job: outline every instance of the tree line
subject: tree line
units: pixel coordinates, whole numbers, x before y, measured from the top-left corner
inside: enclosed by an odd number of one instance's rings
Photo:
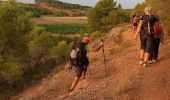
[[[96,7],[91,8],[88,12],[88,28],[90,32],[97,31],[105,32],[109,30],[114,26],[121,23],[128,22],[130,21],[130,11],[128,10],[124,10],[121,5],[122,4],[116,4],[118,3],[114,0],[101,0],[94,6]]]
[[[56,0],[35,0],[36,3],[46,3],[51,6],[54,7],[60,8],[63,9],[75,9],[86,10],[91,7],[86,6],[84,6],[77,4],[72,4],[64,2],[63,2]]]

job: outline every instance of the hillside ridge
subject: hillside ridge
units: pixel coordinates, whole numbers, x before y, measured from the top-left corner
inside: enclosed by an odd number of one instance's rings
[[[44,79],[40,85],[34,88],[29,89],[24,92],[19,96],[19,100],[80,100],[84,99],[93,100],[129,100],[134,99],[132,100],[155,99],[161,99],[166,100],[170,99],[169,97],[170,89],[170,75],[169,71],[170,71],[169,65],[170,55],[170,42],[168,41],[163,45],[161,46],[160,55],[160,60],[156,63],[151,65],[147,68],[144,68],[138,64],[139,54],[139,40],[135,41],[134,37],[134,33],[131,32],[131,28],[129,24],[124,24],[114,28],[104,37],[105,41],[106,58],[107,62],[107,67],[108,77],[105,77],[104,65],[103,60],[103,56],[101,51],[98,53],[90,53],[90,69],[88,72],[87,79],[84,80],[82,79],[76,88],[74,92],[70,93],[67,92],[74,76],[74,70],[67,72],[63,71],[57,74],[53,71],[53,75]],[[119,45],[115,43],[117,36],[122,33],[123,39]],[[94,41],[91,45],[100,42],[98,41]]]

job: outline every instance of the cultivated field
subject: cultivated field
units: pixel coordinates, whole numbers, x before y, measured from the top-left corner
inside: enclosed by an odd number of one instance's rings
[[[87,17],[60,17],[46,16],[42,16],[39,18],[34,18],[33,21],[37,24],[87,24],[87,19],[88,21]]]

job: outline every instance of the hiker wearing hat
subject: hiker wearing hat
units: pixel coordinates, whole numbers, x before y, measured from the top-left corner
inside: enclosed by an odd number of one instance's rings
[[[70,54],[70,58],[71,66],[74,66],[75,68],[75,74],[76,74],[73,82],[72,83],[70,91],[73,91],[77,84],[78,84],[79,80],[83,73],[84,71],[84,75],[86,73],[89,62],[87,55],[87,52],[90,51],[96,52],[99,51],[102,46],[103,48],[103,42],[102,44],[101,42],[97,48],[91,48],[88,46],[89,42],[89,38],[88,37],[84,37],[81,42],[74,42],[72,46],[72,50]]]
[[[145,8],[144,13],[145,13],[140,19],[140,20],[137,31],[135,37],[136,40],[138,35],[140,32],[140,40],[141,44],[140,51],[140,56],[141,60],[140,60],[139,64],[143,65],[143,67],[147,67],[147,63],[149,59],[150,54],[152,49],[154,37],[154,26],[156,21],[156,17],[152,14],[152,10],[151,6],[149,6]]]

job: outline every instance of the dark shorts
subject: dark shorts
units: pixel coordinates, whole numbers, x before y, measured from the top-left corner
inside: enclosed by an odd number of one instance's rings
[[[82,73],[87,71],[87,67],[83,66],[85,67],[80,66],[82,67],[78,66],[75,66],[75,71],[76,77],[81,77]]]
[[[72,61],[71,61],[73,66],[75,66],[75,71],[76,77],[81,77],[82,73],[85,72],[86,73],[89,62],[87,57],[85,57],[85,58],[81,64],[78,64],[78,61],[76,59],[72,59]]]
[[[153,43],[153,36],[152,35],[142,34],[140,36],[141,43],[141,47],[139,48],[145,51],[145,52],[150,53],[152,49]]]

